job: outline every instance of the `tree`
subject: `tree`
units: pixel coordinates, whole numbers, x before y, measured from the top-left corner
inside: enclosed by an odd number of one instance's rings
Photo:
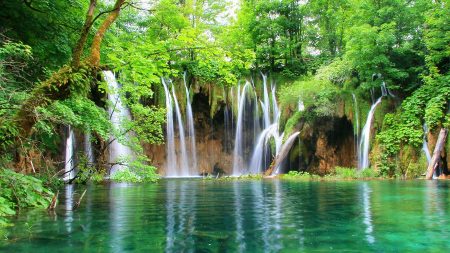
[[[125,0],[116,0],[113,8],[108,11],[99,13],[97,17],[93,17],[97,1],[91,0],[86,16],[83,28],[74,51],[74,57],[71,62],[70,66],[68,65],[61,68],[48,79],[36,87],[32,92],[30,98],[25,101],[17,115],[17,120],[19,124],[21,138],[30,136],[33,127],[37,120],[35,113],[35,109],[49,104],[53,101],[58,100],[62,100],[70,96],[71,93],[87,94],[89,90],[90,82],[96,77],[96,73],[99,67],[100,61],[100,47],[106,31],[117,18],[121,10],[124,6]],[[93,23],[103,14],[108,14],[95,33],[91,46],[89,55],[85,61],[81,62],[81,55],[87,40],[87,35],[92,27]]]

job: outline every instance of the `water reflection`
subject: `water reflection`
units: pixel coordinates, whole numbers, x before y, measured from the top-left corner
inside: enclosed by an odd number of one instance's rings
[[[246,246],[245,240],[245,236],[243,224],[242,209],[242,200],[240,186],[241,182],[236,181],[234,182],[233,182],[234,204],[234,208],[235,212],[234,212],[236,228],[236,239],[237,251],[240,252],[245,252]]]
[[[374,227],[372,223],[371,203],[370,200],[371,189],[368,183],[363,181],[362,186],[362,194],[363,214],[363,223],[364,223],[366,227],[365,231],[366,237],[367,242],[371,244],[375,243],[375,238],[373,235]]]
[[[56,211],[59,219],[54,219],[45,212],[22,212],[14,226],[8,229],[11,242],[6,246],[0,245],[0,252],[168,252],[328,252],[332,251],[341,252],[353,249],[359,252],[380,252],[384,251],[423,252],[432,249],[436,252],[449,252],[448,238],[450,218],[450,182],[401,181],[359,182],[290,182],[273,180],[243,181],[176,180],[172,179],[153,184],[115,184],[90,187],[80,207],[76,211],[72,209],[79,196],[73,194],[76,188],[68,185],[61,195],[61,204]],[[76,191],[81,193],[83,188]]]
[[[128,206],[128,202],[127,193],[129,190],[126,183],[115,183],[111,185],[110,194],[110,215],[111,223],[110,221],[111,237],[110,247],[113,252],[122,252],[125,247],[126,247],[126,243],[124,238],[127,233],[128,223],[131,219],[132,215],[134,215],[136,210],[131,210]]]
[[[165,252],[194,252],[195,247],[194,233],[195,231],[196,215],[195,209],[196,205],[196,187],[188,187],[193,185],[188,181],[171,180],[167,182],[166,193],[167,198],[166,201],[166,218],[167,222],[166,227],[166,243]]]
[[[65,195],[64,193],[65,199],[64,204],[65,206],[64,221],[67,233],[71,233],[73,228],[72,229],[73,217],[73,209],[72,211],[75,202],[74,201],[73,197],[74,191],[74,186],[73,184],[69,184],[65,186]]]

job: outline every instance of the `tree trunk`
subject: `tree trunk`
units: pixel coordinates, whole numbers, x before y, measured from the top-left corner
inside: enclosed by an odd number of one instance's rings
[[[85,46],[90,29],[92,27],[94,16],[94,12],[96,7],[97,1],[98,0],[90,0],[90,4],[88,9],[83,27],[81,31],[81,33],[76,45],[73,51],[73,55],[71,64],[75,69],[79,67],[81,58],[83,53],[84,46]]]
[[[269,169],[266,170],[265,175],[267,176],[272,175],[277,168],[284,160],[287,156],[288,155],[291,148],[294,143],[295,138],[301,133],[297,131],[292,134],[288,137],[286,141],[281,147],[281,149],[279,153],[271,164],[269,168]],[[277,172],[276,170],[275,173]]]
[[[26,138],[30,136],[34,125],[37,121],[37,116],[35,111],[37,107],[45,106],[56,100],[63,100],[70,96],[70,87],[73,85],[72,78],[74,74],[80,73],[80,68],[84,69],[82,72],[85,77],[91,76],[95,76],[100,62],[100,46],[105,33],[111,25],[117,18],[125,0],[117,0],[112,11],[108,15],[101,25],[96,34],[92,43],[90,57],[86,63],[82,65],[80,61],[90,28],[94,22],[93,15],[95,8],[96,0],[91,0],[84,25],[80,35],[79,41],[74,49],[74,55],[70,66],[64,66],[56,72],[47,80],[38,85],[32,92],[32,95],[25,101],[17,115],[17,120],[20,130],[20,138]]]
[[[428,166],[426,177],[426,179],[432,179],[432,177],[440,159],[440,155],[445,143],[447,135],[447,129],[443,128],[440,131],[437,142],[436,143],[432,158]]]
[[[100,63],[100,47],[105,34],[108,29],[117,18],[120,12],[121,8],[125,1],[126,0],[116,0],[113,11],[108,14],[108,15],[99,28],[95,35],[92,43],[91,48],[90,56],[88,60],[90,64],[94,66],[98,66]]]

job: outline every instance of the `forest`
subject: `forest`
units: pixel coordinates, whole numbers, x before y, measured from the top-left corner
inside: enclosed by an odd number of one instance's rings
[[[29,208],[54,209],[59,192],[67,185],[104,184],[109,181],[154,184],[166,177],[240,178],[280,178],[311,181],[373,178],[391,180],[426,178],[447,179],[450,163],[450,141],[447,134],[450,123],[450,6],[447,0],[139,0],[91,0],[87,1],[14,0],[0,2],[0,235],[7,234],[6,228],[12,226],[11,217]]]

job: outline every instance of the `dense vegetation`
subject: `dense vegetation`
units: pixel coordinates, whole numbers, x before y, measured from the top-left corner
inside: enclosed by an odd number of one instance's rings
[[[8,179],[9,169],[43,178],[51,178],[61,170],[63,133],[69,124],[79,132],[90,134],[97,144],[99,158],[96,164],[80,163],[78,183],[101,179],[107,165],[104,155],[111,135],[132,147],[137,159],[131,165],[136,172],[125,171],[118,181],[153,181],[156,177],[155,169],[144,153],[142,144],[162,143],[165,112],[159,97],[161,93],[160,77],[180,78],[186,70],[191,81],[201,86],[229,87],[237,84],[240,80],[263,71],[271,74],[282,86],[278,94],[283,111],[284,127],[289,131],[300,119],[313,120],[318,117],[333,116],[339,103],[351,103],[352,93],[357,95],[363,109],[362,120],[369,109],[371,89],[377,94],[382,81],[395,95],[395,108],[387,111],[381,128],[376,136],[373,163],[381,174],[388,176],[403,174],[397,167],[417,167],[423,135],[424,122],[433,134],[442,127],[449,127],[450,67],[450,9],[448,1],[408,0],[281,0],[277,1],[255,0],[228,1],[208,0],[200,1],[158,0],[141,3],[133,1],[49,1],[45,0],[25,1],[14,0],[0,2],[0,169],[0,183]],[[101,69],[110,69],[116,72],[122,87],[120,92],[133,117],[125,128],[134,130],[132,138],[125,140],[125,133],[113,127],[109,122],[107,95],[109,88],[101,79]],[[10,208],[16,208],[0,194],[0,213],[11,214]],[[304,102],[305,112],[295,112],[299,98]],[[1,184],[2,191],[10,186]],[[28,181],[16,187],[26,187]],[[41,204],[32,202],[30,206]]]

